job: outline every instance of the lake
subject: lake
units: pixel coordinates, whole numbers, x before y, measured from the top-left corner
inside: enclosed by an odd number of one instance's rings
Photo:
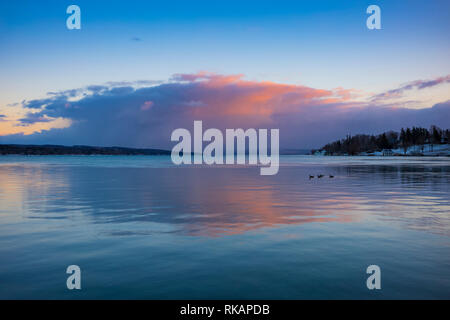
[[[168,156],[1,156],[0,164],[0,299],[310,299],[450,299],[450,158],[281,156],[279,174],[272,176],[261,176],[257,166],[210,166],[204,165],[175,167]],[[68,290],[66,268],[70,265],[79,265],[82,273],[82,290]],[[366,267],[377,264],[381,270],[381,290],[368,290]],[[324,174],[322,179],[309,179],[309,175]]]

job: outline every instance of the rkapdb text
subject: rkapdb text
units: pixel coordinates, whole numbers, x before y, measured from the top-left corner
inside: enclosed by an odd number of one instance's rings
[[[247,164],[246,159],[248,154],[248,164],[256,165],[261,164],[260,175],[273,175],[277,174],[279,167],[279,129],[270,129],[270,155],[268,144],[268,129],[257,129],[250,128],[246,130],[240,128],[238,129],[225,129],[225,164],[229,165],[234,164]],[[171,141],[175,141],[180,142],[172,148],[171,158],[173,163],[177,165],[184,164],[224,164],[224,137],[221,130],[214,128],[210,128],[203,132],[203,126],[202,121],[194,121],[193,148],[192,147],[192,138],[189,130],[182,128],[175,129],[171,135]],[[210,142],[203,148],[203,142]],[[246,149],[246,140],[248,143]]]

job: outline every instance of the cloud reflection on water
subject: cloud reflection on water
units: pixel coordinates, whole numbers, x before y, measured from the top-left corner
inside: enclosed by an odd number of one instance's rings
[[[14,164],[0,166],[0,206],[4,212],[3,221],[15,221],[19,219],[47,219],[55,221],[65,219],[102,226],[101,233],[118,236],[135,235],[150,235],[163,232],[210,237],[244,233],[254,230],[294,224],[337,222],[350,223],[374,217],[384,220],[400,222],[407,227],[435,233],[450,235],[449,199],[450,165],[444,163],[438,166],[398,164],[346,165],[333,164],[323,165],[305,165],[301,164],[284,166],[276,176],[270,177],[259,176],[257,168],[139,168],[123,167],[119,168],[76,166],[70,167]],[[336,175],[334,179],[325,178],[309,180],[308,175],[317,172]]]

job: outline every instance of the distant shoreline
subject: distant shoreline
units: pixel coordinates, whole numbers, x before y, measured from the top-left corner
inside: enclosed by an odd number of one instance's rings
[[[344,157],[363,156],[368,157],[375,156],[398,157],[450,157],[450,144],[442,144],[436,145],[426,144],[424,145],[415,145],[409,146],[403,149],[398,148],[396,149],[385,149],[378,151],[374,151],[370,152],[366,151],[360,152],[356,152],[352,154],[344,153],[327,153],[326,150],[312,150],[310,154],[317,156],[346,156]]]
[[[53,145],[31,145],[9,144],[0,144],[0,155],[170,155],[171,151],[160,149],[149,149],[117,147],[105,147],[87,146],[77,145],[73,146]]]
[[[82,145],[67,146],[61,145],[32,145],[10,144],[0,144],[0,156],[13,155],[40,155],[44,156],[49,155],[128,155],[171,155],[171,151],[162,149],[142,148],[136,148],[118,147],[114,146],[110,147],[86,146]],[[305,152],[305,149],[286,149],[280,151],[280,155],[293,155],[291,156],[305,155],[335,157],[371,157],[382,156],[381,152],[375,153],[367,153],[363,152],[351,155],[347,154],[328,154],[315,150],[310,153]],[[442,150],[431,153],[408,152],[407,154],[396,152],[384,156],[395,157],[434,157],[438,156],[445,157],[450,157],[450,152]]]
[[[33,145],[11,144],[0,144],[0,156],[3,155],[171,155],[171,151],[162,149],[143,148],[111,147],[102,147],[78,145],[71,146],[57,145]],[[309,149],[280,149],[280,155],[309,155]]]
[[[353,136],[348,134],[345,138],[331,142],[319,149],[315,150],[311,150],[311,154],[318,155],[332,155],[352,156],[356,155],[367,156],[450,156],[450,129],[442,129],[435,125],[431,125],[429,129],[420,127],[402,128],[400,132],[396,132],[391,130],[377,135],[359,134]]]
[[[352,155],[335,155],[337,154],[331,155],[317,155],[315,154],[310,156],[315,156],[334,157],[350,157],[348,158],[357,157],[426,157],[450,157],[450,154],[437,154],[433,155],[427,154],[397,154],[386,156],[369,154],[367,155],[360,154]]]

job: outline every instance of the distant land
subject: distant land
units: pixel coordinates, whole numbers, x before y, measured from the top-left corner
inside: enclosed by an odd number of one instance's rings
[[[127,147],[102,147],[78,145],[71,146],[55,145],[32,145],[10,144],[0,144],[0,155],[170,155],[171,151],[160,149],[126,148]],[[305,155],[310,153],[310,149],[280,149],[280,155]]]
[[[388,131],[378,135],[357,134],[353,136],[349,135],[345,138],[327,144],[319,149],[311,150],[311,154],[316,155],[339,156],[353,156],[357,155],[364,156],[450,156],[450,129],[441,129],[433,124],[429,129],[418,127],[406,128],[402,128],[400,133],[393,131]]]
[[[73,146],[51,145],[29,145],[7,144],[0,144],[0,155],[171,155],[170,151],[158,149],[142,149],[119,147],[101,147],[77,145]]]
[[[310,154],[311,149],[280,149],[280,155],[306,155]]]

